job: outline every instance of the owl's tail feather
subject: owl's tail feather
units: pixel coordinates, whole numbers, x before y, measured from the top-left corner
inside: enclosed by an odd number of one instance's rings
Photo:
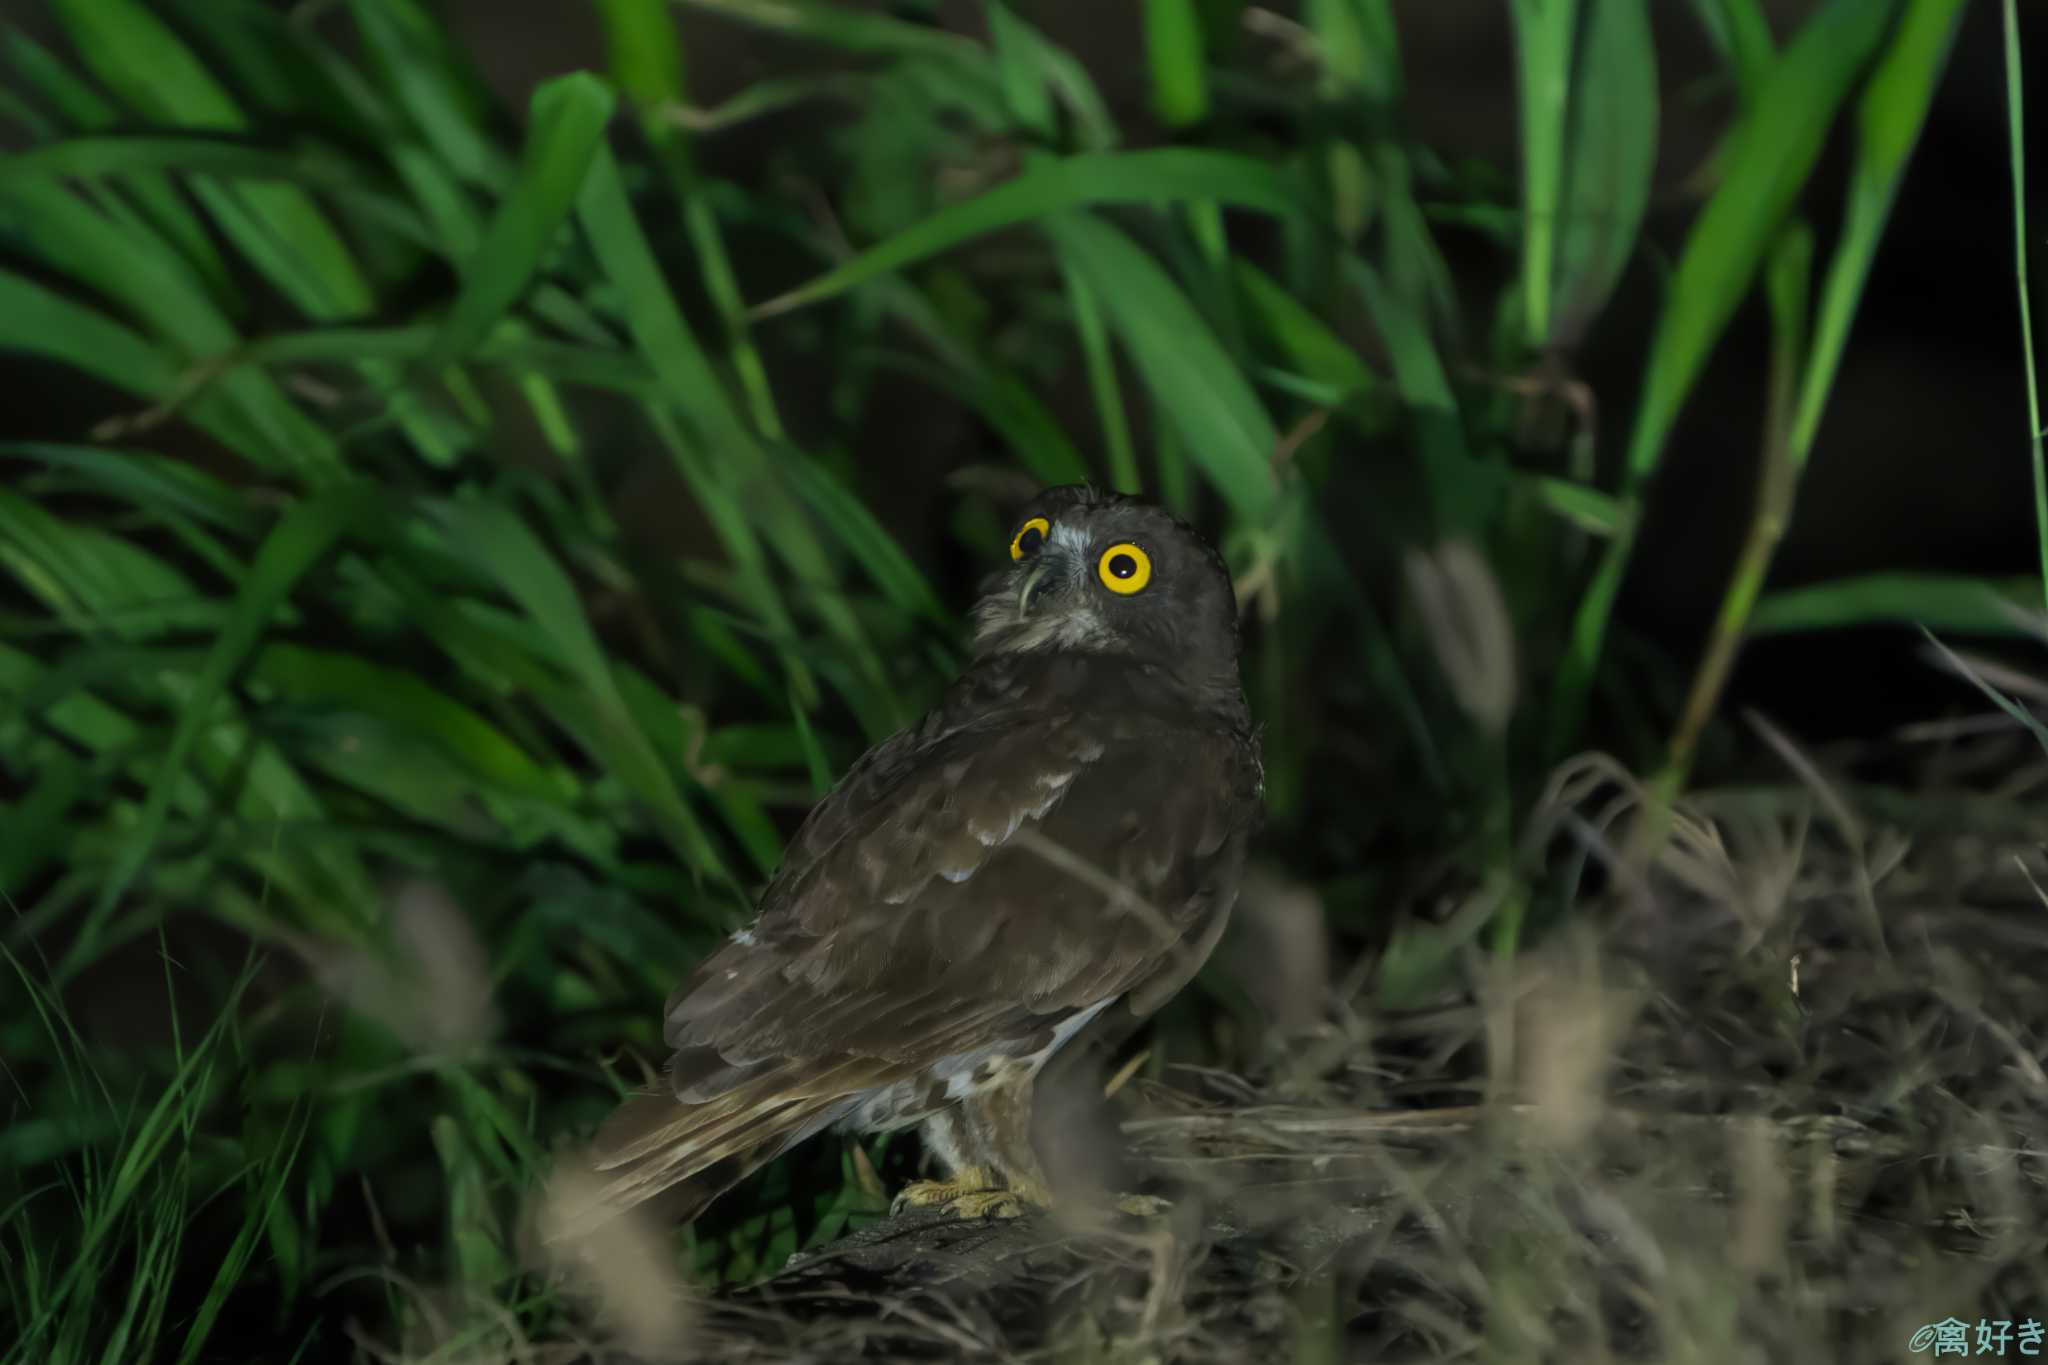
[[[795,1095],[765,1077],[707,1103],[685,1105],[668,1090],[633,1095],[603,1124],[585,1159],[600,1178],[589,1199],[550,1228],[551,1242],[579,1236],[626,1210],[662,1196],[656,1210],[667,1221],[690,1221],[709,1203],[758,1168],[832,1120],[848,1096],[843,1090],[819,1095],[812,1086]]]

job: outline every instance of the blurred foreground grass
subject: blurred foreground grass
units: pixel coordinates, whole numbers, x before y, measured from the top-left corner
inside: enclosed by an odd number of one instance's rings
[[[1387,0],[1309,0],[1299,12],[1147,0],[1143,30],[1154,123],[1128,128],[1023,6],[988,5],[971,35],[901,12],[778,0],[700,0],[813,55],[714,109],[693,103],[670,9],[654,0],[599,0],[612,68],[545,83],[522,114],[493,107],[463,51],[415,0],[282,8],[233,0],[49,0],[64,47],[0,31],[0,113],[28,148],[0,164],[0,341],[30,382],[91,382],[104,416],[70,441],[0,441],[0,770],[9,1123],[0,1134],[0,1310],[25,1361],[330,1357],[403,1339],[408,1359],[574,1337],[572,1307],[522,1259],[517,1213],[556,1144],[588,1128],[655,1049],[658,1000],[705,947],[742,920],[790,825],[862,747],[910,720],[959,663],[955,620],[1021,492],[1074,478],[1150,492],[1212,531],[1236,570],[1250,623],[1245,679],[1267,731],[1272,856],[1316,898],[1341,946],[1382,943],[1396,906],[1464,905],[1448,918],[1406,913],[1335,1003],[1413,1005],[1455,992],[1480,941],[1507,955],[1582,899],[1579,881],[1530,816],[1596,707],[1662,810],[1683,788],[1744,635],[1878,620],[2023,635],[2013,585],[1906,574],[1763,593],[1893,200],[1950,49],[1962,0],[1830,0],[1779,44],[1753,0],[1696,0],[1730,107],[1634,393],[1600,396],[1634,414],[1619,482],[1600,483],[1573,399],[1572,356],[1634,256],[1651,184],[1660,96],[1645,0],[1515,0],[1521,166],[1453,167],[1402,134],[1400,38]],[[1608,622],[1665,445],[1734,310],[1761,290],[1774,325],[1756,523],[1688,700],[1671,709],[1608,641]],[[797,1156],[687,1236],[702,1275],[745,1282],[876,1214],[868,1159],[901,1174],[902,1143]],[[984,438],[931,500],[946,533],[909,549],[877,516],[903,475],[862,433],[876,407],[907,399],[967,410]],[[1223,962],[1164,1022],[1150,1061],[1248,1062],[1261,1022]],[[745,182],[706,176],[697,144],[778,109],[808,112]],[[1852,148],[1840,234],[1817,240],[1801,195],[1827,137]],[[1513,268],[1499,297],[1471,298],[1437,248],[1445,229],[1481,234]],[[1072,429],[1048,397],[1064,384],[1087,392],[1093,422]]]

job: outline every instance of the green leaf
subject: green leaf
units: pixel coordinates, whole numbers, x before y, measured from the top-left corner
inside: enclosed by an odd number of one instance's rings
[[[227,484],[189,462],[144,451],[40,442],[0,442],[0,459],[31,460],[52,468],[75,470],[90,477],[95,490],[166,515],[184,516],[253,538],[262,519],[242,496]]]
[[[2025,637],[2038,633],[2038,626],[2030,623],[2025,611],[2038,600],[2038,581],[2031,578],[1994,580],[1947,574],[1883,573],[1829,581],[1766,593],[1758,601],[1749,622],[1749,634],[1764,635],[1882,625],[1920,626],[1946,632]]]
[[[1396,389],[1414,421],[1438,536],[1466,534],[1484,522],[1501,483],[1492,468],[1471,459],[1454,390],[1423,319],[1360,257],[1350,255],[1344,263],[1385,343],[1393,366]]]
[[[134,0],[51,0],[51,7],[64,24],[81,56],[97,75],[124,103],[157,121],[175,126],[243,130],[247,121],[231,97],[165,23]]]
[[[1337,390],[1341,402],[1385,396],[1386,385],[1357,352],[1295,296],[1250,262],[1239,259],[1232,262],[1233,273],[1249,317],[1301,375]]]
[[[1193,0],[1143,0],[1146,51],[1151,78],[1152,108],[1167,128],[1181,128],[1198,122],[1207,115],[1209,101],[1203,29]]]
[[[1189,450],[1236,513],[1253,524],[1263,524],[1274,508],[1277,490],[1270,463],[1280,439],[1271,419],[1232,358],[1163,268],[1117,229],[1089,215],[1076,215],[1048,222],[1046,230],[1064,258],[1095,293],[1160,411],[1181,431]]]
[[[609,71],[628,101],[652,118],[667,106],[679,105],[685,96],[681,45],[670,5],[664,0],[597,0],[606,33]]]
[[[570,579],[532,531],[506,507],[490,502],[467,500],[432,504],[430,509],[446,529],[450,545],[466,556],[519,605],[575,679],[578,691],[591,707],[595,731],[589,737],[602,759],[650,810],[656,824],[690,867],[715,880],[730,880],[722,861],[628,708]]]
[[[97,526],[67,521],[37,503],[0,488],[0,562],[52,611],[78,633],[109,633],[127,639],[140,639],[178,630],[218,628],[220,608],[200,594],[183,574],[138,544]]]
[[[478,777],[515,794],[545,801],[565,796],[563,781],[544,771],[499,729],[472,710],[416,677],[352,655],[276,641],[263,647],[249,666],[250,681],[275,689],[286,701],[336,706],[380,720],[409,736],[413,743],[440,748]]]
[[[1078,144],[1087,151],[1107,150],[1120,140],[1116,124],[1086,68],[1069,53],[1050,42],[1043,34],[1019,18],[1007,4],[991,3],[987,11],[997,59],[998,75],[1013,114],[1021,125],[1049,141],[1057,132],[1056,98],[1066,104],[1074,117]]]
[[[1164,204],[1206,200],[1285,216],[1305,211],[1294,180],[1269,164],[1245,156],[1202,149],[1169,148],[1129,152],[1090,153],[1037,161],[1015,178],[966,201],[942,209],[804,285],[756,307],[755,317],[776,315],[826,299],[989,232],[1096,204]]]
[[[865,573],[897,608],[949,627],[953,620],[915,564],[852,491],[801,454],[792,452],[783,467],[800,498],[851,554]]]
[[[64,177],[126,177],[166,171],[219,176],[223,179],[300,182],[328,190],[365,192],[375,184],[366,168],[320,152],[286,153],[263,149],[223,136],[194,132],[186,133],[76,136],[0,159],[0,169],[13,176]]]
[[[233,99],[168,27],[135,0],[54,0],[54,6],[88,65],[123,101],[156,121],[182,128],[244,131],[248,121]],[[296,186],[251,183],[232,190],[201,178],[192,189],[242,251],[309,316],[321,318],[360,315],[371,310],[372,295],[348,249],[316,205]]]
[[[1761,0],[1693,0],[1695,10],[1715,47],[1735,73],[1745,108],[1752,104],[1776,57],[1776,47],[1769,21]]]
[[[200,273],[217,296],[239,306],[239,297],[229,278],[228,270],[204,225],[167,176],[139,174],[132,177],[128,188],[150,222]],[[86,131],[104,130],[119,123],[120,112],[50,53],[16,30],[4,34],[9,57],[27,80],[35,85],[73,128]],[[95,139],[72,138],[35,150],[39,152]]]
[[[1063,259],[1061,268],[1093,398],[1101,424],[1112,489],[1134,495],[1141,491],[1134,446],[1131,439],[1121,383],[1100,304],[1086,280]]]
[[[229,351],[239,338],[236,330],[211,299],[190,266],[153,235],[115,222],[56,181],[39,177],[11,177],[0,181],[0,232],[48,265],[105,293],[193,359]]]
[[[472,350],[526,289],[572,209],[615,106],[614,96],[600,78],[577,72],[543,84],[533,96],[531,130],[520,172],[498,209],[477,252],[462,266],[463,285],[427,363],[435,369]]]
[[[1727,161],[1724,179],[1689,232],[1652,345],[1627,457],[1631,477],[1643,480],[1655,469],[1669,434],[1699,372],[1755,278],[1765,253],[1815,164],[1840,105],[1888,31],[1897,0],[1833,0],[1804,27],[1773,68],[1754,109],[1743,119]]]
[[[704,438],[738,452],[754,447],[754,439],[687,323],[634,214],[617,165],[602,143],[591,148],[577,208],[579,220],[589,237],[601,268],[617,290],[630,332],[674,404],[692,421]]]
[[[1788,442],[1796,462],[1802,465],[1809,454],[1896,194],[1928,114],[1933,94],[1945,68],[1963,12],[1962,0],[1909,0],[1894,37],[1868,82],[1858,107],[1858,139],[1841,233],[1823,281],[1812,345]]]
[[[1391,106],[1401,92],[1401,70],[1398,40],[1390,0],[1307,0],[1303,15],[1319,43],[1322,59],[1320,85],[1327,94],[1358,94],[1374,106]]]
[[[39,354],[137,394],[155,398],[168,397],[179,384],[183,369],[170,354],[133,330],[23,277],[0,270],[0,350]]]
[[[1533,346],[1546,340],[1552,332],[1551,314],[1564,182],[1566,121],[1572,86],[1572,53],[1580,0],[1512,0],[1511,9],[1515,28],[1522,150],[1523,274],[1521,290],[1526,312],[1526,337]]]
[[[301,577],[352,527],[361,523],[378,501],[377,492],[351,483],[294,503],[268,535],[253,562],[232,609],[180,711],[169,746],[152,779],[141,820],[124,842],[66,961],[74,965],[89,957],[98,931],[147,861],[163,826],[174,787],[220,696],[281,604],[285,602]]]
[[[398,100],[434,153],[455,176],[472,186],[492,192],[500,191],[511,174],[506,158],[484,130],[479,98],[452,74],[455,62],[445,27],[412,0],[351,0],[351,11],[366,48]]]
[[[1623,499],[1628,511],[1625,533],[1612,537],[1576,614],[1553,696],[1549,744],[1559,754],[1576,735],[1632,547],[1637,503],[1650,479],[1693,384],[1737,307],[1749,292],[1765,254],[1814,167],[1838,108],[1891,26],[1897,0],[1829,0],[1776,61],[1738,129],[1725,160],[1724,179],[1688,234],[1653,341],[1625,463]]]
[[[1522,483],[1533,492],[1544,507],[1590,535],[1603,538],[1614,535],[1623,525],[1624,513],[1619,503],[1607,494],[1555,476],[1532,475],[1523,477]]]
[[[2044,456],[2044,434],[2032,320],[2032,309],[2028,262],[2030,245],[2026,222],[2025,127],[2020,28],[2015,0],[2005,0],[2001,9],[2008,125],[2008,159],[2012,190],[2016,285],[2027,410],[2027,429],[2034,496],[2037,545],[2041,563],[2043,592],[2048,594],[2048,456]],[[2036,735],[2043,733],[2037,723]]]
[[[1050,141],[1056,132],[1057,119],[1051,96],[1044,82],[1035,44],[1036,32],[1016,17],[1005,3],[992,2],[986,10],[996,61],[996,68],[1010,112],[1020,128],[1041,140]]]
[[[9,832],[6,841],[0,841],[0,900],[19,903],[26,898],[28,883],[48,864],[63,853],[68,842],[68,823],[87,786],[85,766],[59,749],[46,762],[38,764],[36,781],[19,800],[0,808],[0,823]]]
[[[1585,0],[1578,63],[1571,94],[1556,245],[1555,290],[1548,340],[1553,346],[1575,347],[1601,310],[1630,258],[1652,186],[1658,136],[1657,65],[1645,0]]]

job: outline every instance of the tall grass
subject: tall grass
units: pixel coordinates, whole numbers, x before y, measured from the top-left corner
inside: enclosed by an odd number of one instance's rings
[[[1750,0],[1696,0],[1733,98],[1714,177],[1667,284],[1638,395],[1620,484],[1601,488],[1572,449],[1519,449],[1496,380],[1563,372],[1640,245],[1661,100],[1645,0],[1515,0],[1522,126],[1519,194],[1455,176],[1402,133],[1400,33],[1388,0],[1312,0],[1298,24],[1242,8],[1147,0],[1141,33],[1155,135],[1119,125],[1089,71],[1015,7],[991,3],[974,33],[813,0],[698,0],[810,55],[714,109],[692,102],[691,61],[661,0],[599,0],[611,69],[547,81],[522,111],[495,108],[465,52],[418,0],[361,0],[289,13],[248,0],[47,0],[63,45],[0,32],[17,153],[0,166],[0,342],[33,382],[89,385],[102,417],[62,439],[0,441],[1,749],[10,1122],[0,1192],[0,1276],[20,1362],[195,1358],[237,1318],[323,1353],[370,1307],[421,1341],[446,1317],[408,1276],[508,1303],[523,1329],[544,1330],[559,1307],[522,1278],[512,1210],[559,1140],[639,1079],[622,1047],[653,1053],[660,996],[747,908],[794,819],[862,747],[912,719],[959,662],[955,617],[1018,489],[1071,478],[1154,492],[1216,533],[1256,622],[1245,672],[1267,730],[1272,836],[1355,903],[1374,849],[1428,842],[1497,891],[1506,952],[1533,897],[1512,869],[1519,812],[1552,760],[1582,743],[1615,601],[1669,435],[1735,309],[1763,282],[1778,330],[1757,524],[1667,760],[1674,791],[1745,634],[1875,616],[1992,621],[1993,586],[1898,576],[1770,596],[1763,583],[1961,8],[1958,0],[1831,0],[1778,48]],[[875,1211],[856,1163],[826,1153],[693,1234],[702,1270],[741,1279]],[[874,513],[903,477],[861,423],[905,394],[967,413],[985,443],[945,491],[945,533],[906,545]],[[1454,199],[1494,224],[1518,269],[1493,310],[1515,323],[1472,343],[1432,209]],[[706,173],[705,141],[776,109],[833,110],[792,124],[769,172],[735,181]],[[1851,121],[1856,157],[1840,236],[1815,241],[1802,195],[1824,141]],[[1413,987],[1484,927],[1468,918],[1406,938],[1387,961]],[[78,1002],[127,982],[131,1015],[88,1038]],[[405,1003],[421,996],[495,1002],[435,1023]],[[1331,727],[1382,735],[1369,759],[1317,744]],[[1373,787],[1431,794],[1361,813],[1346,794]],[[1052,396],[1071,370],[1092,411],[1070,422]],[[1402,451],[1392,471],[1360,468],[1367,443]],[[422,878],[442,888],[438,910],[393,890]],[[647,488],[674,502],[647,534]]]

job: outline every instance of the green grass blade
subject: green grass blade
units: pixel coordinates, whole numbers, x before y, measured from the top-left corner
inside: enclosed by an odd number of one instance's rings
[[[657,826],[690,868],[713,881],[730,881],[724,863],[631,714],[570,579],[532,531],[507,508],[495,503],[472,500],[437,504],[432,510],[445,528],[450,544],[467,557],[520,606],[554,652],[564,661],[584,698],[592,705],[598,730],[593,738],[604,760],[648,807]]]
[[[1743,107],[1751,106],[1776,57],[1776,44],[1761,0],[1693,0],[1694,9],[1714,46],[1735,73]]]
[[[1454,391],[1423,319],[1363,260],[1354,256],[1345,259],[1346,272],[1361,295],[1393,362],[1396,389],[1416,425],[1416,438],[1430,491],[1437,536],[1466,534],[1482,523],[1501,487],[1470,456]]]
[[[1140,492],[1138,469],[1123,398],[1123,392],[1101,307],[1087,281],[1062,259],[1063,276],[1088,379],[1102,431],[1109,472],[1109,487],[1132,495]]]
[[[1556,476],[1527,476],[1525,483],[1543,506],[1587,534],[1601,538],[1613,536],[1622,525],[1622,512],[1616,500],[1604,493]]]
[[[1073,116],[1075,140],[1084,151],[1103,151],[1115,146],[1120,137],[1117,125],[1088,70],[1069,53],[1050,42],[1043,34],[1019,18],[1007,4],[992,3],[988,8],[991,36],[996,50],[998,73],[1013,114],[1023,126],[1049,141],[1058,132],[1056,102],[1064,104]]]
[[[228,179],[292,181],[333,190],[364,190],[365,169],[328,154],[279,152],[253,147],[230,138],[200,133],[78,135],[0,160],[0,168],[11,175],[51,177],[128,177],[163,171],[215,175]]]
[[[1203,25],[1193,0],[1144,0],[1144,27],[1151,86],[1151,108],[1167,128],[1183,128],[1199,122],[1208,114],[1209,99]]]
[[[454,78],[446,30],[412,0],[351,0],[350,10],[365,47],[408,116],[439,160],[460,180],[487,191],[500,190],[512,175],[508,160],[483,130],[483,111],[477,93]]]
[[[2003,0],[2003,29],[2016,262],[2016,289],[2019,305],[2029,424],[2031,464],[2038,542],[2042,563],[2042,592],[2048,596],[2048,465],[2044,465],[2043,428],[2031,319],[2031,303],[2028,276],[2028,244],[2025,213],[2025,172],[2022,74],[2016,0]]]
[[[184,370],[169,353],[131,329],[19,275],[0,270],[0,350],[41,355],[148,398],[167,398],[178,386]]]
[[[598,9],[605,27],[608,68],[620,91],[653,127],[660,126],[664,112],[681,104],[685,96],[681,45],[672,15],[672,7],[664,0],[598,0]]]
[[[1513,0],[1511,11],[1514,20],[1519,84],[1522,158],[1523,264],[1522,293],[1527,344],[1533,348],[1546,344],[1552,332],[1551,309],[1565,171],[1565,134],[1572,84],[1572,58],[1580,0]]]
[[[136,0],[51,0],[51,6],[90,69],[122,102],[157,121],[176,126],[240,131],[247,126],[245,116],[229,94],[168,26]]]
[[[1806,368],[1790,433],[1790,449],[1801,466],[1809,454],[1895,197],[1928,114],[1934,91],[1945,69],[1963,11],[1963,0],[1909,0],[1894,38],[1872,74],[1858,107],[1858,143],[1840,238],[1823,283],[1810,360]]]
[[[589,236],[600,265],[618,292],[630,332],[672,401],[708,441],[740,453],[757,445],[681,312],[639,224],[610,151],[601,145],[593,148],[577,208],[579,222]]]
[[[658,154],[682,208],[684,223],[705,287],[723,326],[727,359],[739,381],[754,428],[767,440],[781,440],[783,431],[764,361],[748,330],[747,310],[710,197],[702,191],[687,133],[671,115],[685,104],[681,47],[668,4],[661,0],[606,0],[602,8],[613,72],[639,114],[643,132]]]
[[[1723,180],[1688,235],[1652,345],[1644,387],[1626,458],[1631,479],[1642,480],[1653,472],[1693,382],[1757,274],[1766,251],[1817,160],[1840,105],[1890,27],[1896,0],[1832,0],[1784,52],[1738,133]]]
[[[514,794],[538,800],[560,799],[565,793],[565,780],[542,769],[499,728],[468,707],[414,676],[349,654],[275,641],[264,646],[249,665],[249,680],[272,689],[287,703],[337,706],[383,721],[422,744],[441,749],[476,776]]]
[[[1043,79],[1034,39],[1037,35],[1011,12],[1007,5],[995,1],[986,8],[997,72],[1009,110],[1018,127],[1041,141],[1050,142],[1057,131],[1057,116],[1050,92]]]
[[[1633,251],[1652,185],[1658,138],[1657,65],[1645,0],[1585,0],[1578,71],[1571,95],[1556,242],[1556,259],[1547,343],[1575,347],[1604,306]]]
[[[782,467],[801,499],[830,531],[895,607],[939,625],[950,626],[953,620],[917,566],[876,520],[870,509],[841,482],[798,453],[790,452]]]
[[[225,264],[197,214],[192,211],[168,177],[136,175],[128,186],[147,218],[203,276],[216,296],[239,306],[240,301]],[[121,113],[50,53],[17,30],[3,35],[7,54],[27,82],[36,86],[74,129],[92,132],[116,126]],[[36,150],[40,152],[87,139],[71,138]]]
[[[125,103],[159,122],[182,128],[243,131],[248,120],[232,98],[166,24],[134,0],[52,0],[86,63]],[[288,185],[246,185],[234,192],[201,180],[192,188],[233,240],[302,310],[315,317],[355,316],[370,311],[372,294],[346,245],[304,191]]]
[[[1253,524],[1263,524],[1275,506],[1276,487],[1270,464],[1279,439],[1271,419],[1230,356],[1166,271],[1119,230],[1090,216],[1078,215],[1051,221],[1045,227],[1062,256],[1095,293],[1158,408],[1180,429],[1189,451],[1237,514]]]
[[[1400,95],[1402,78],[1397,35],[1390,0],[1309,0],[1303,9],[1308,24],[1319,40],[1323,59],[1323,80],[1327,90],[1355,90],[1373,105],[1390,106]]]
[[[230,351],[238,339],[237,331],[215,305],[190,267],[152,234],[128,228],[101,213],[56,180],[33,176],[10,178],[0,183],[0,222],[20,248],[72,278],[102,291],[194,359]]]
[[[2031,637],[2038,629],[2027,622],[2023,609],[2034,602],[2039,588],[2034,579],[1995,580],[1959,575],[1912,573],[1882,573],[1824,582],[1765,593],[1757,602],[1748,625],[1753,636],[1889,625],[1921,626],[1946,632]]]
[[[705,458],[707,448],[757,456],[762,449],[745,425],[681,312],[632,209],[609,149],[598,147],[578,205],[578,219],[590,239],[601,268],[618,291],[635,344],[652,369],[666,400],[691,422],[694,440],[657,419],[656,427],[736,566],[743,597],[782,644],[782,660],[801,696],[816,699],[815,679],[790,646],[796,636],[795,625],[771,575],[766,555],[732,485],[736,477],[758,466],[759,460],[713,462]]]
[[[171,794],[220,696],[270,621],[306,572],[351,528],[361,523],[378,499],[374,489],[348,485],[302,500],[285,513],[259,549],[228,619],[208,653],[204,667],[184,701],[168,747],[153,777],[140,822],[127,838],[65,960],[73,968],[90,959],[99,930],[148,860],[167,817]]]
[[[601,80],[583,72],[544,83],[534,94],[526,153],[520,171],[499,207],[476,254],[462,266],[463,284],[427,363],[435,370],[473,349],[527,288],[572,209],[615,106],[614,95]]]
[[[1356,351],[1290,292],[1256,266],[1242,259],[1233,261],[1232,268],[1247,319],[1302,376],[1335,390],[1338,401],[1349,403],[1387,398],[1387,385]]]
[[[1623,498],[1628,517],[1608,545],[1577,612],[1553,694],[1549,740],[1553,753],[1561,753],[1576,737],[1614,603],[1632,550],[1638,501],[1662,454],[1667,438],[1707,357],[1755,279],[1765,253],[1810,173],[1840,104],[1890,28],[1896,0],[1829,0],[1774,64],[1726,157],[1725,177],[1688,234],[1652,344],[1625,465]]]
[[[1295,184],[1284,172],[1247,156],[1203,149],[1168,148],[1129,152],[1087,153],[1036,162],[1015,178],[966,201],[945,208],[804,285],[754,308],[755,317],[772,316],[812,304],[951,248],[980,235],[1074,209],[1099,204],[1166,204],[1207,199],[1284,216],[1304,211]]]

